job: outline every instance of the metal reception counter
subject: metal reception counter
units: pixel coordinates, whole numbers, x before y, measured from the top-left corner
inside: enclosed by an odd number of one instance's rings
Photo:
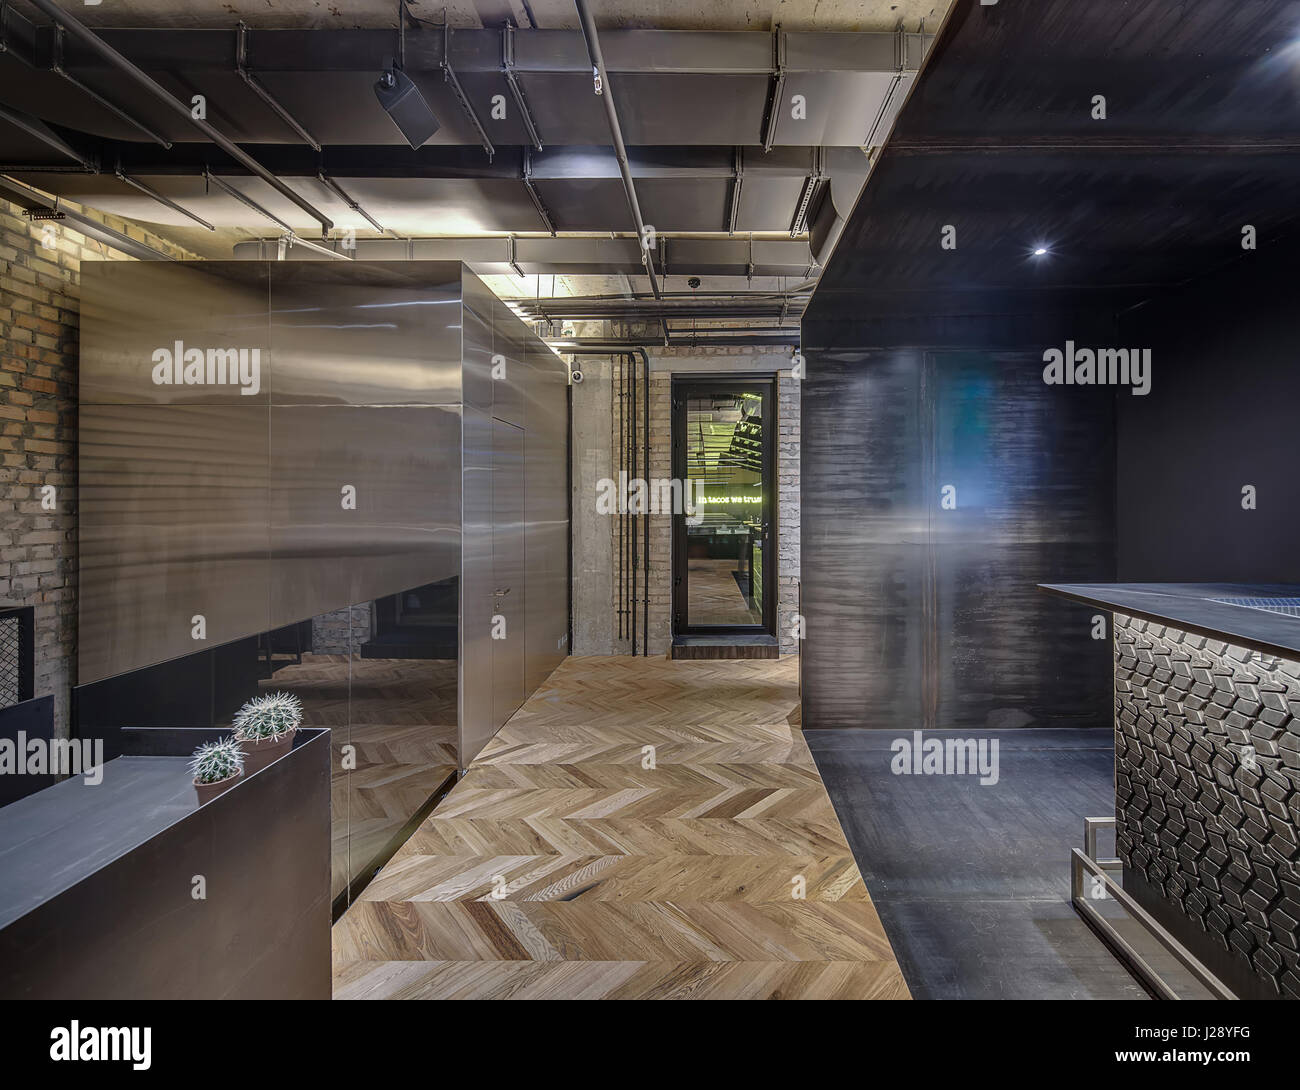
[[[328,999],[330,995],[330,731],[303,726],[281,758],[245,776],[218,797],[202,805],[193,784],[189,756],[200,742],[218,740],[226,731],[189,728],[124,729],[119,740],[122,754],[0,809],[0,999]]]
[[[1044,590],[1113,614],[1115,711],[1116,842],[1125,891],[1238,997],[1300,997],[1300,586],[1216,584],[1107,584],[1103,585],[1041,585]]]

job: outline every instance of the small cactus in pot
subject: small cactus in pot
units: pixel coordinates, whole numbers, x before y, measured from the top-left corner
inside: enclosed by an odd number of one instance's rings
[[[190,768],[200,807],[235,785],[244,773],[244,757],[239,745],[232,736],[218,741],[201,744],[193,753]]]
[[[234,736],[243,751],[246,771],[251,774],[265,767],[289,751],[303,716],[303,705],[297,697],[289,693],[278,692],[254,697],[244,704],[235,715],[233,720]]]

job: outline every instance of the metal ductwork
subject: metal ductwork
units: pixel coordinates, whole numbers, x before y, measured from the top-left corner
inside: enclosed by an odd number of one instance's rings
[[[139,222],[203,255],[318,260],[460,259],[483,275],[626,277],[629,290],[648,287],[652,303],[610,310],[624,320],[659,322],[665,338],[675,320],[796,321],[804,300],[790,298],[748,310],[733,300],[785,280],[801,282],[819,273],[866,173],[862,147],[883,140],[933,38],[920,32],[672,31],[597,27],[585,0],[577,0],[578,29],[462,28],[403,18],[398,28],[264,29],[239,22],[204,28],[88,28],[54,0],[31,0],[48,23],[6,3],[0,31],[0,174],[60,199]],[[372,92],[378,73],[396,59],[441,124],[423,147],[409,148]],[[687,305],[668,296],[666,277],[709,277],[716,299]],[[230,232],[274,235],[245,244]],[[335,230],[357,235],[346,253]]]
[[[602,53],[598,31],[585,0],[575,0],[592,69],[595,93],[602,100],[627,202],[635,229],[651,291],[657,300],[661,295],[655,268],[654,251],[655,240],[653,227],[648,228],[642,214],[623,137],[614,95]],[[668,344],[668,327],[661,318],[664,343]]]
[[[632,238],[466,237],[425,239],[357,239],[355,249],[344,252],[341,243],[332,244],[341,256],[351,256],[361,260],[462,260],[480,275],[644,275],[638,241]],[[769,240],[752,242],[724,238],[684,239],[661,239],[661,267],[666,274],[740,278],[757,277],[805,278],[815,266],[806,240]],[[236,244],[233,256],[242,259],[270,259],[276,257],[276,237]],[[312,259],[323,255],[294,252],[291,256]]]
[[[57,67],[51,64],[51,70],[66,78],[62,62],[65,52],[63,44],[65,30],[120,76],[125,78],[151,99],[182,119],[237,162],[270,186],[286,199],[319,222],[325,233],[334,225],[327,216],[285,184],[206,120],[206,110],[200,112],[191,102],[179,99],[91,30],[50,0],[29,0],[34,5],[54,21],[54,41],[57,45],[60,61]],[[124,120],[122,107],[113,106],[110,111],[119,120]],[[74,89],[85,94],[85,89],[74,80]],[[139,123],[132,121],[133,128],[140,128]],[[153,136],[155,140],[166,143],[164,139]]]

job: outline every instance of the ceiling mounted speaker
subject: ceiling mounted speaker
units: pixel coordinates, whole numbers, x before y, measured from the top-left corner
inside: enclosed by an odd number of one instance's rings
[[[375,85],[375,93],[380,103],[393,120],[413,150],[419,148],[438,131],[440,125],[417,86],[398,68],[391,66],[384,70]]]

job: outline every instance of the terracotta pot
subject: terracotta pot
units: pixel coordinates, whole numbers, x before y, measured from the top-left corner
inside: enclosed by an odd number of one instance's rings
[[[243,777],[241,772],[222,780],[210,783],[201,784],[196,781],[192,781],[198,797],[198,802],[201,807],[231,788]]]
[[[244,756],[245,775],[250,775],[264,768],[289,752],[292,747],[297,728],[278,739],[252,740],[239,738],[239,744]]]

